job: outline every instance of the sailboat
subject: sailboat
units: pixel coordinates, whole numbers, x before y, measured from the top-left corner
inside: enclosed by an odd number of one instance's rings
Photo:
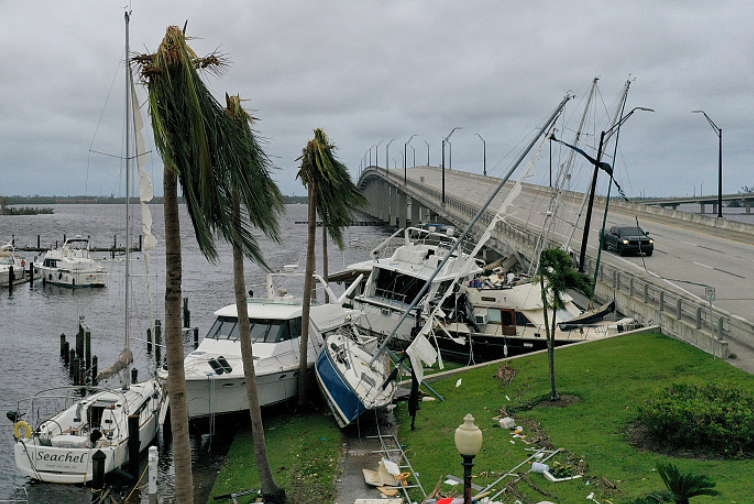
[[[386,406],[393,400],[395,370],[388,372],[387,367],[379,361],[385,358],[385,351],[392,338],[405,330],[404,323],[416,307],[425,300],[436,279],[445,269],[450,261],[458,258],[457,251],[499,191],[537,141],[554,123],[572,95],[568,94],[561,102],[535,137],[528,145],[486,201],[458,239],[453,241],[435,264],[434,270],[423,282],[418,290],[412,291],[413,301],[401,314],[390,333],[376,350],[370,351],[364,342],[338,334],[327,337],[325,348],[317,360],[316,370],[318,382],[341,428],[351,424],[365,412]],[[442,300],[433,307],[406,350],[406,354],[410,359],[412,372],[420,384],[423,379],[423,364],[433,365],[438,356],[427,337],[438,324],[437,313],[444,300],[452,292],[454,280],[450,280],[445,286],[446,290]],[[489,228],[463,265],[454,269],[455,281],[467,276],[474,266],[474,258],[490,233]],[[497,214],[498,219],[505,206]]]
[[[131,144],[130,128],[139,121],[129,62],[128,27],[131,13],[126,11],[126,84],[127,92],[126,161],[126,219],[125,346],[116,363],[98,374],[97,383],[115,376],[122,378],[120,387],[91,386],[83,387],[59,387],[42,390],[31,398],[20,401],[18,410],[8,415],[15,422],[14,431],[16,442],[14,448],[15,464],[23,475],[45,482],[71,484],[85,484],[94,478],[95,459],[102,463],[105,475],[118,469],[136,454],[129,446],[138,443],[137,452],[144,451],[155,438],[159,425],[165,419],[167,404],[164,377],[156,375],[145,381],[135,383],[135,374],[129,369],[134,357],[130,349],[130,232],[130,173]],[[139,151],[137,136],[137,156],[141,163],[143,150]],[[146,241],[153,245],[155,240],[150,234]],[[142,184],[142,197],[146,190]]]

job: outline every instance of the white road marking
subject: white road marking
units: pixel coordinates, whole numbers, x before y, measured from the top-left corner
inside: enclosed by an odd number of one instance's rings
[[[706,265],[701,263],[695,262],[693,262],[693,264],[706,268],[711,269],[715,269],[714,267]]]

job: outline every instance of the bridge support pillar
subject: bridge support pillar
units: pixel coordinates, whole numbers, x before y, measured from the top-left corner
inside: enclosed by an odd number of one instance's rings
[[[751,213],[751,209],[752,203],[751,205],[751,200],[747,199],[744,200],[745,213],[746,215],[750,215]]]
[[[407,195],[403,192],[396,189],[396,196],[395,201],[397,202],[396,217],[397,221],[396,223],[398,227],[402,228],[406,228],[407,214]]]
[[[414,226],[421,223],[421,205],[416,201],[412,199],[410,207],[410,216],[411,224]]]

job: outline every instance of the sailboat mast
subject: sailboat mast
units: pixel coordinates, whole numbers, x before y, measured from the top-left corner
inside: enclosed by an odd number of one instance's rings
[[[126,93],[125,110],[126,125],[125,130],[126,154],[125,159],[126,201],[126,223],[125,246],[125,342],[126,348],[130,348],[130,259],[130,171],[131,145],[130,130],[132,126],[131,113],[132,108],[131,99],[131,68],[129,60],[130,51],[129,36],[130,11],[125,11],[125,68],[126,84],[125,89]],[[130,365],[126,367],[126,376],[124,382],[124,387],[126,387],[130,379]]]

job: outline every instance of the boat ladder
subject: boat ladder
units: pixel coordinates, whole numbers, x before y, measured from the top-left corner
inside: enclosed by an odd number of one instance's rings
[[[414,502],[416,499],[409,498],[409,489],[418,488],[421,492],[424,499],[428,498],[426,492],[420,483],[419,476],[414,470],[406,454],[394,433],[388,434],[383,434],[380,429],[379,420],[377,420],[377,435],[367,437],[379,439],[381,446],[381,450],[373,452],[383,454],[385,458],[396,463],[401,471],[401,476],[408,475],[404,478],[395,478],[400,481],[398,486],[387,487],[394,489],[398,489],[402,491],[407,502]],[[413,480],[416,483],[411,483],[409,479]]]

